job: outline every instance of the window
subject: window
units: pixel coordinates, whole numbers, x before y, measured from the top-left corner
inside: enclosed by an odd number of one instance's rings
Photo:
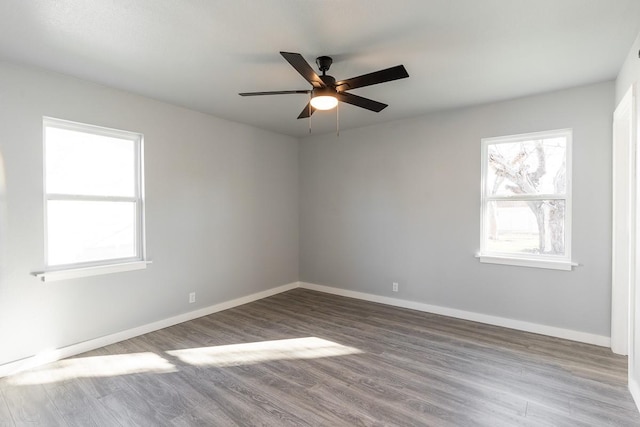
[[[95,274],[112,271],[114,265],[129,265],[125,270],[142,267],[144,256],[142,164],[142,135],[135,133],[48,118],[43,119],[44,137],[45,218],[46,241],[45,260],[48,271],[73,270],[91,271]],[[111,266],[110,270],[95,269],[103,266]],[[44,281],[47,273],[41,273]]]
[[[572,131],[568,129],[494,138],[482,139],[482,208],[480,261],[485,262],[571,270],[571,149]]]

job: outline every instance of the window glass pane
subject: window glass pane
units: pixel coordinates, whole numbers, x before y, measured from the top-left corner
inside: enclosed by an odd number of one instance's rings
[[[536,254],[560,256],[565,256],[565,232],[564,228],[565,218],[565,200],[542,200],[540,201],[492,201],[487,204],[485,227],[486,227],[486,251],[490,252],[526,254]]]
[[[119,202],[52,200],[47,202],[48,226],[48,265],[70,264],[108,259],[131,258],[136,256],[136,207],[134,202]]]
[[[129,140],[52,127],[46,127],[45,139],[46,143],[46,189],[48,193],[59,194],[115,196],[135,197],[135,143]]]
[[[487,145],[488,164],[486,182],[488,195],[505,196],[523,194],[566,194],[566,137],[556,137],[553,138],[506,143],[498,143]]]

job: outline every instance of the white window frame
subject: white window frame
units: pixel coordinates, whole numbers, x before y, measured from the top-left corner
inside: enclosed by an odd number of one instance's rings
[[[144,269],[149,262],[146,257],[144,209],[143,134],[48,117],[43,117],[43,143],[44,237],[45,271],[33,274],[43,281],[59,280],[133,270]],[[46,171],[46,128],[57,128],[132,141],[134,145],[135,188],[134,195],[130,197],[121,197],[91,195],[57,194],[47,192]],[[118,202],[133,202],[136,210],[135,255],[131,257],[108,259],[59,265],[49,265],[48,240],[48,202],[52,200]]]
[[[489,263],[562,270],[570,270],[578,264],[571,261],[571,233],[572,211],[572,128],[488,138],[483,138],[481,142],[481,196],[480,251],[477,257],[482,263]],[[488,146],[503,143],[514,143],[527,141],[554,138],[561,137],[566,138],[566,190],[564,195],[552,194],[518,195],[492,196],[488,194],[487,183],[487,175],[489,170],[488,159]],[[526,254],[495,252],[488,251],[486,247],[488,232],[487,210],[490,201],[502,201],[505,200],[523,201],[538,200],[565,200],[565,221],[564,225],[565,241],[565,256],[558,256],[538,254]]]

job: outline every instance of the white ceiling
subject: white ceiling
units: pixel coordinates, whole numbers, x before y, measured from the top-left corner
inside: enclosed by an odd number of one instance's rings
[[[0,60],[38,66],[280,133],[296,136],[308,135],[309,121],[295,119],[308,100],[304,94],[242,98],[237,92],[308,89],[308,83],[279,55],[278,51],[300,52],[315,69],[315,56],[330,55],[335,61],[329,73],[339,80],[402,64],[407,68],[410,78],[358,89],[352,92],[390,105],[379,114],[341,103],[340,128],[346,129],[458,107],[482,103],[614,79],[640,28],[640,0],[178,0],[0,0]],[[314,113],[312,124],[314,134],[335,131],[336,119],[334,111]]]

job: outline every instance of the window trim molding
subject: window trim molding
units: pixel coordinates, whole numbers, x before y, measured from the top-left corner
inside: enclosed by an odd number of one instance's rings
[[[573,267],[579,266],[580,264],[570,261],[562,261],[547,259],[534,259],[522,257],[512,257],[505,255],[485,255],[477,254],[476,257],[481,263],[485,263],[526,267],[530,267],[547,269],[571,271]]]
[[[120,261],[116,263],[105,264],[90,266],[75,268],[70,268],[66,267],[58,270],[50,270],[32,273],[37,278],[44,282],[56,281],[107,274],[113,273],[146,269],[147,265],[152,263],[152,261],[146,260],[140,261],[124,262]]]
[[[42,120],[43,168],[43,197],[44,263],[45,267],[44,271],[31,273],[43,281],[62,280],[69,278],[81,277],[141,269],[151,262],[146,257],[145,209],[144,188],[144,136],[140,133],[116,129],[44,116]],[[46,170],[46,127],[51,127],[68,130],[82,132],[128,140],[134,144],[134,162],[135,188],[133,197],[72,195],[51,193],[47,193]],[[49,265],[48,236],[48,214],[47,209],[49,200],[125,201],[134,202],[136,211],[135,225],[136,253],[134,257],[107,259],[58,265]]]
[[[565,270],[571,271],[573,267],[580,265],[571,259],[572,249],[572,166],[573,128],[560,129],[486,138],[481,138],[481,174],[480,233],[480,250],[476,257],[480,262],[525,267],[532,267],[548,269]],[[503,143],[513,143],[545,138],[561,137],[566,137],[566,187],[564,196],[556,194],[543,194],[511,196],[495,196],[487,197],[486,181],[488,169],[488,146]],[[565,241],[565,255],[561,257],[557,256],[493,252],[486,250],[486,211],[489,201],[495,200],[565,200],[565,221],[564,225]]]

